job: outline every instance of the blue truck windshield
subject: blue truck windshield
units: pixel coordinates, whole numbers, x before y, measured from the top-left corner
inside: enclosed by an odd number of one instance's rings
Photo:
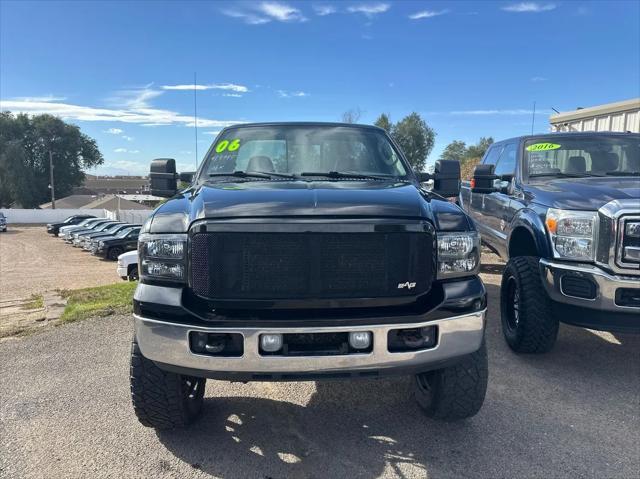
[[[524,157],[529,177],[578,176],[630,176],[640,175],[640,136],[634,135],[624,136],[589,135],[568,137],[557,136],[526,140],[524,151]]]

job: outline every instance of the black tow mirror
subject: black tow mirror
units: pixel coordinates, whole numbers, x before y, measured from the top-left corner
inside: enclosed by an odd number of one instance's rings
[[[443,197],[455,197],[459,195],[461,179],[460,172],[460,162],[453,160],[439,160],[435,162],[434,174],[424,173],[417,173],[418,182],[423,183],[432,180],[434,183],[431,191]]]
[[[494,174],[495,165],[479,165],[475,167],[473,178],[471,181],[471,191],[474,193],[488,194],[498,191],[493,182],[500,177]]]
[[[177,192],[177,178],[175,160],[173,159],[163,158],[161,159],[156,159],[151,162],[150,172],[149,176],[150,180],[150,190],[152,195],[162,197],[169,197],[174,196]]]

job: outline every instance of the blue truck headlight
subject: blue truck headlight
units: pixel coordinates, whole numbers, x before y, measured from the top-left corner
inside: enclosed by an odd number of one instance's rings
[[[141,279],[180,282],[185,282],[186,278],[186,264],[187,234],[144,234],[139,236],[139,252],[141,269],[140,273]]]
[[[545,223],[551,240],[554,257],[562,259],[585,261],[594,261],[597,227],[597,212],[593,211],[575,211],[550,208],[547,213]]]
[[[437,235],[437,279],[445,279],[478,274],[480,263],[480,235],[475,231],[468,232],[442,233]]]

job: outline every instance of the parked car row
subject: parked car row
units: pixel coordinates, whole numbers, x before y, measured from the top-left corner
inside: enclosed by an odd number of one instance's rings
[[[77,215],[67,218],[64,222],[47,225],[47,232],[57,236],[67,243],[92,253],[93,255],[114,261],[123,253],[136,249],[141,226],[140,224],[133,224],[105,218],[99,218],[88,216]]]
[[[0,231],[5,232],[7,231],[7,223],[6,218],[2,212],[0,212]]]

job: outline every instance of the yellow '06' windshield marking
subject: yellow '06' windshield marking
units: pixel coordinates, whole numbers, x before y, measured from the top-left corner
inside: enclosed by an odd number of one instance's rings
[[[237,150],[240,146],[240,140],[236,138],[230,141],[228,140],[223,140],[218,143],[215,148],[216,153],[221,153],[225,151],[225,150],[229,151],[233,151]]]
[[[561,145],[553,143],[535,143],[537,144],[533,144],[526,147],[526,150],[532,152],[536,151],[540,151],[553,150],[561,148]]]

